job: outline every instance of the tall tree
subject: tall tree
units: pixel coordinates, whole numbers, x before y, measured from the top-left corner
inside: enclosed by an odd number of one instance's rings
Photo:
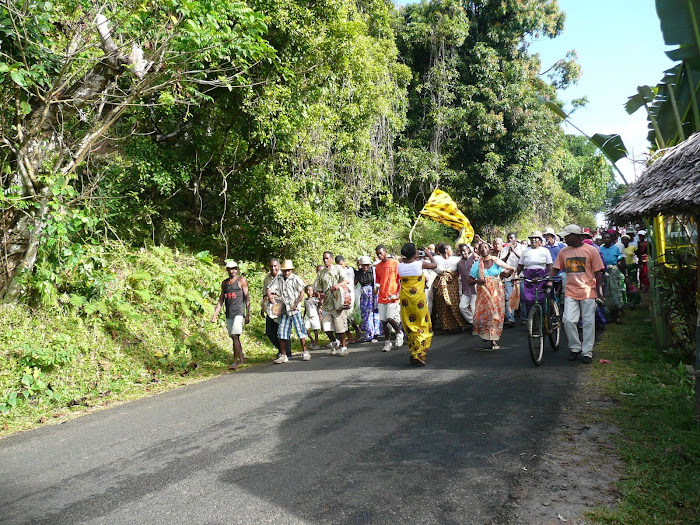
[[[404,124],[409,68],[399,63],[392,27],[392,7],[383,0],[333,0],[326,2],[301,2],[294,0],[252,0],[251,6],[266,17],[267,29],[263,35],[275,51],[275,60],[260,62],[248,71],[248,86],[240,90],[217,89],[210,92],[211,100],[196,107],[164,106],[143,109],[135,119],[139,133],[125,145],[125,169],[114,194],[123,194],[139,182],[141,189],[134,207],[150,214],[156,230],[167,233],[174,219],[183,232],[197,231],[197,237],[183,235],[189,245],[200,240],[209,247],[235,246],[236,256],[260,260],[271,253],[302,254],[319,235],[319,228],[340,229],[344,214],[351,217],[372,209],[378,195],[385,194],[391,181],[394,139]],[[140,227],[124,220],[125,228]]]
[[[532,36],[554,37],[562,31],[564,17],[555,1],[477,1],[438,0],[405,6],[397,26],[400,51],[415,73],[409,95],[411,103],[408,128],[399,145],[398,175],[408,182],[408,196],[411,201],[424,199],[432,188],[439,185],[450,189],[477,227],[511,222],[530,207],[532,202],[539,197],[543,174],[553,169],[548,163],[555,151],[566,147],[556,120],[537,100],[537,95],[543,93],[554,96],[556,91],[577,80],[577,70],[566,60],[556,69],[561,73],[551,78],[549,83],[539,76],[539,59],[528,53],[526,39]]]
[[[63,204],[60,197],[90,154],[103,143],[124,113],[135,105],[167,103],[175,100],[182,104],[195,104],[208,97],[207,92],[215,86],[234,86],[241,73],[258,60],[273,56],[272,50],[260,36],[266,28],[263,19],[242,2],[226,0],[195,1],[187,0],[96,2],[89,0],[68,0],[55,4],[30,0],[3,0],[0,4],[0,34],[3,40],[0,55],[0,138],[0,154],[2,185],[0,224],[2,230],[0,280],[0,299],[13,302],[21,292],[16,277],[18,270],[29,271],[35,263],[49,213]]]

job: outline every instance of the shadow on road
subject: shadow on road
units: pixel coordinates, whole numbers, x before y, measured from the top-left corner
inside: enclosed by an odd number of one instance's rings
[[[406,347],[382,354],[381,345],[355,345],[348,358],[332,357],[318,350],[310,362],[295,361],[285,365],[262,365],[124,407],[125,416],[102,417],[97,413],[67,424],[64,429],[42,429],[29,440],[62,436],[62,444],[55,447],[56,465],[45,478],[32,478],[33,469],[0,498],[4,511],[1,523],[128,523],[147,509],[156,510],[142,519],[150,523],[285,523],[303,521],[334,523],[488,523],[500,513],[514,480],[543,456],[545,439],[554,431],[560,409],[565,407],[582,365],[568,362],[566,340],[557,354],[547,348],[543,367],[532,366],[522,330],[505,331],[500,351],[479,352],[480,340],[469,335],[436,337],[425,368],[410,368]],[[92,436],[85,430],[99,426],[107,437]],[[84,439],[76,452],[70,439]],[[5,443],[21,445],[21,437]],[[67,472],[70,462],[77,470]]]

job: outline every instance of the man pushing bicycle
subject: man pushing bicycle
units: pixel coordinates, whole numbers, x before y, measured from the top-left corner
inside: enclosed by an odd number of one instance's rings
[[[596,301],[604,302],[603,285],[603,276],[604,266],[598,251],[594,248],[583,243],[583,231],[579,226],[572,224],[565,227],[559,235],[568,244],[558,254],[549,275],[553,276],[563,269],[566,275],[564,313],[562,319],[569,343],[570,348],[569,361],[576,361],[582,353],[581,362],[587,364],[592,363],[592,350],[595,340],[595,321]],[[583,325],[583,342],[579,338],[577,324],[582,317]]]

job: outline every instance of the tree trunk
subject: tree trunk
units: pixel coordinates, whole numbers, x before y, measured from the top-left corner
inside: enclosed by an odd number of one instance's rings
[[[22,270],[31,271],[36,262],[39,246],[46,222],[49,190],[45,187],[40,194],[37,206],[32,214],[15,210],[14,215],[17,219],[15,226],[6,233],[3,239],[4,263],[3,271],[0,275],[0,300],[7,302],[16,302],[21,293],[21,287],[17,277]]]
[[[3,210],[0,220],[3,232],[0,251],[2,259],[2,267],[0,271],[0,301],[15,302],[19,297],[21,290],[17,277],[21,271],[31,271],[35,263],[47,220],[49,199],[51,194],[51,188],[40,182],[36,174],[45,174],[49,165],[56,164],[56,160],[68,156],[58,136],[52,130],[48,129],[25,143],[23,147],[17,151],[15,158],[15,171],[11,177],[11,187],[20,189],[13,194],[17,197],[21,197],[28,206],[24,208],[17,206]]]

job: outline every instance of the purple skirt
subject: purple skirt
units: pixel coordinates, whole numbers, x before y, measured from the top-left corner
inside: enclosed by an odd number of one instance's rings
[[[536,284],[525,281],[527,282],[524,282],[523,297],[528,308],[535,303],[535,289],[538,288],[538,297],[541,304],[544,302],[544,296],[546,284],[546,280]],[[547,269],[523,269],[523,275],[528,279],[541,278],[547,274]]]

